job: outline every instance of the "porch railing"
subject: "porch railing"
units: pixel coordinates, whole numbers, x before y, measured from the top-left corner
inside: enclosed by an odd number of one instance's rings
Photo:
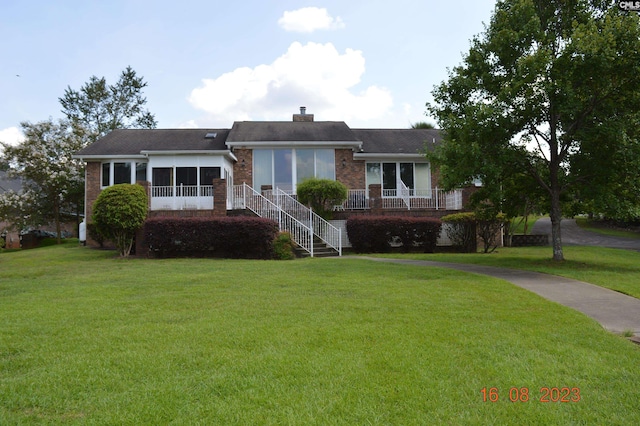
[[[462,210],[462,190],[456,190],[446,192],[436,187],[432,189],[412,189],[390,190],[386,189],[382,191],[382,208],[391,209],[403,209],[407,208],[416,209],[430,209],[439,210],[443,209],[452,210]]]
[[[234,186],[234,208],[241,209],[247,208],[259,216],[273,220],[277,222],[280,230],[290,232],[293,240],[302,248],[307,251],[313,256],[313,233],[311,227],[307,225],[282,209],[272,201],[256,191],[245,183],[242,185]]]
[[[284,191],[277,188],[273,194],[275,203],[286,212],[290,214],[298,220],[310,227],[313,235],[316,236],[328,246],[337,251],[340,257],[342,254],[342,238],[341,229],[337,228],[318,215],[306,206],[302,204],[296,199]]]
[[[196,210],[203,209],[213,209],[213,195],[214,193],[212,185],[178,185],[176,186],[151,186],[150,190],[151,200],[151,210],[175,210],[192,209]]]

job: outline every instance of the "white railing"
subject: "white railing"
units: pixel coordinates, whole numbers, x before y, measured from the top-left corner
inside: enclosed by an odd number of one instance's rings
[[[245,183],[242,185],[234,186],[234,208],[242,209],[247,208],[259,216],[273,220],[278,223],[280,231],[286,231],[291,233],[292,239],[302,248],[307,251],[313,256],[313,234],[311,227],[298,220],[278,206],[273,202],[256,191]]]
[[[405,204],[409,211],[411,207],[410,198],[411,195],[410,190],[402,180],[400,180],[400,189],[398,190],[398,194]]]
[[[350,189],[348,192],[348,196],[346,200],[341,207],[341,210],[361,210],[369,208],[368,190],[364,189]]]
[[[462,210],[462,190],[457,190],[446,192],[437,188],[431,189],[426,189],[418,190],[409,188],[403,195],[403,190],[392,190],[386,189],[382,191],[382,207],[388,209],[402,209],[406,208],[421,209],[432,209],[439,210],[443,209],[452,210]]]
[[[298,220],[304,223],[311,228],[312,233],[330,247],[337,251],[340,257],[342,254],[342,237],[341,230],[332,225],[324,219],[302,204],[290,195],[278,188],[274,191],[275,195],[275,203],[286,212],[290,214]]]
[[[213,185],[179,185],[177,186],[151,186],[151,210],[190,210],[213,209]]]

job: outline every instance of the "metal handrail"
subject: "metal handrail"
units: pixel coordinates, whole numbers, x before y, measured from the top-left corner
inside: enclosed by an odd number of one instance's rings
[[[328,246],[337,251],[340,257],[342,254],[342,240],[341,229],[334,226],[284,191],[276,187],[275,194],[275,203],[281,208],[293,216],[302,221],[306,218],[306,223],[308,223],[314,236],[316,236]]]
[[[280,231],[288,231],[291,235],[293,241],[309,253],[313,258],[313,233],[311,227],[306,225],[300,221],[245,183],[234,187],[234,200],[233,204],[235,208],[247,208],[259,216],[273,220],[277,222]]]

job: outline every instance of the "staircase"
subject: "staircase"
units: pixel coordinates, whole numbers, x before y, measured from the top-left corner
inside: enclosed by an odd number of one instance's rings
[[[258,216],[272,219],[278,223],[280,231],[286,231],[290,233],[293,240],[301,250],[300,254],[313,257],[342,256],[342,239],[341,230],[335,227],[283,191],[277,189],[269,193],[266,197],[256,191],[245,183],[234,187],[233,196],[233,208],[238,209],[249,209]]]

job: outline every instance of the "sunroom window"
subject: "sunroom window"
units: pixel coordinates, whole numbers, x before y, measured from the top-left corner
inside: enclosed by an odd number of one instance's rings
[[[253,170],[254,174],[253,185],[258,191],[264,185],[270,185],[275,188],[279,188],[286,191],[294,191],[296,185],[307,178],[312,177],[335,179],[335,154],[333,149],[261,149],[253,151]]]

